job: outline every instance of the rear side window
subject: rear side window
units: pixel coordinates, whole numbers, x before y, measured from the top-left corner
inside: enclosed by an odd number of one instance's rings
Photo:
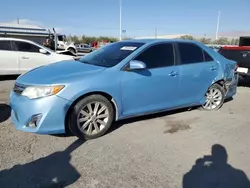
[[[11,42],[6,40],[2,40],[1,42],[0,40],[0,50],[8,51],[12,51]]]
[[[40,49],[39,47],[30,43],[19,41],[15,41],[15,46],[16,44],[17,51],[26,52],[30,52],[39,53],[39,49]]]
[[[203,50],[204,60],[206,62],[210,61],[214,61],[214,60],[207,52]]]
[[[178,46],[180,54],[181,60],[181,64],[190,64],[195,63],[204,62],[203,51],[200,47],[194,44],[188,43],[178,43]]]
[[[173,44],[169,43],[165,43],[167,44],[157,44],[151,47],[150,47],[143,52],[137,57],[134,59],[141,61],[145,63],[148,69],[153,68],[157,68],[169,66],[173,66],[174,64],[174,57]]]

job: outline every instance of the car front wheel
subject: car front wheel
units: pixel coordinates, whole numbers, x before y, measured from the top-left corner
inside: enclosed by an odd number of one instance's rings
[[[101,95],[91,95],[79,101],[73,108],[69,117],[69,125],[68,125],[70,130],[73,134],[81,139],[88,140],[97,138],[103,135],[107,132],[111,125],[113,121],[114,113],[113,107],[111,103],[108,99]]]
[[[225,92],[223,88],[218,84],[216,83],[217,84],[213,84],[208,90],[205,95],[206,99],[206,101],[204,105],[202,105],[202,107],[204,110],[211,111],[220,109],[224,102],[225,96]]]

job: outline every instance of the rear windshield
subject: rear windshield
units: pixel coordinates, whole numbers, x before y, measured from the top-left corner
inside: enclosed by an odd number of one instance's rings
[[[237,50],[225,49],[221,49],[220,48],[219,53],[222,55],[226,58],[230,60],[236,61],[236,62],[248,60],[249,62],[250,58],[250,51],[248,50]]]
[[[103,47],[85,56],[80,59],[81,62],[98,66],[109,67],[115,66],[116,65],[131,54],[132,53],[136,51],[146,43],[134,42],[116,42]]]

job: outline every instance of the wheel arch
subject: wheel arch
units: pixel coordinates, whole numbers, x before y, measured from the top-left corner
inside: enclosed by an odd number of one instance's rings
[[[114,110],[114,114],[115,120],[118,120],[118,115],[119,115],[117,102],[116,101],[113,96],[105,92],[99,91],[91,91],[93,92],[89,92],[82,95],[75,99],[73,103],[70,106],[67,111],[65,118],[65,130],[69,131],[68,130],[68,121],[70,113],[77,102],[78,102],[84,98],[92,95],[101,95],[108,99],[111,103]]]
[[[218,84],[224,88],[225,82],[225,80],[223,79],[221,79],[216,81],[212,84],[218,83],[216,84]]]
[[[75,47],[71,46],[68,46],[66,50],[72,49],[76,52],[77,51]]]
[[[221,78],[222,79],[215,80],[210,86],[214,85],[212,84],[217,84],[221,86],[224,90],[226,92],[228,88],[227,87],[227,81],[225,79]]]
[[[215,84],[219,84],[225,91],[226,93],[226,89],[225,84],[226,83],[225,79],[221,78],[219,79],[213,80],[208,86],[202,95],[203,95],[200,100],[200,104],[203,104],[205,101],[205,95],[208,90],[211,86]]]

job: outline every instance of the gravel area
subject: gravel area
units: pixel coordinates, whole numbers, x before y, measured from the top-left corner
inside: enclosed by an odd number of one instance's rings
[[[248,183],[250,176],[250,107],[250,87],[239,87],[238,92],[234,99],[226,103],[218,112],[207,112],[196,110],[181,110],[118,122],[109,133],[102,137],[94,140],[83,142],[71,135],[36,135],[15,130],[10,119],[10,109],[8,105],[9,93],[14,83],[13,78],[2,78],[0,84],[0,188],[54,188],[61,187],[84,188],[130,188],[134,187],[151,188],[205,188],[209,187],[240,188],[244,183],[246,188],[250,187]]]

